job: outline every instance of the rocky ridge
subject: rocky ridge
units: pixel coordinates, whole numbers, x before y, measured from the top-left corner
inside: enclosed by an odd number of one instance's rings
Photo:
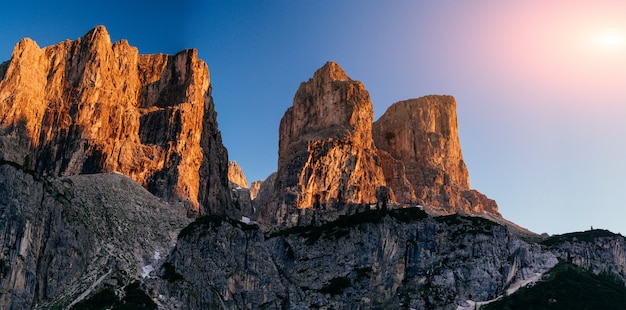
[[[227,154],[218,131],[207,64],[197,58],[197,51],[193,49],[183,51],[173,56],[160,54],[142,55],[124,39],[113,44],[104,26],[98,26],[79,39],[41,48],[32,40],[27,38],[16,44],[11,60],[2,64],[0,71],[0,158],[19,163],[44,175],[60,176],[117,171],[130,177],[156,195],[171,201],[183,200],[191,209],[204,213],[231,213],[237,217],[236,210],[228,210],[229,200],[227,174]]]
[[[208,308],[229,309],[257,308],[262,309],[408,309],[471,309],[474,302],[495,299],[509,289],[536,279],[556,265],[559,257],[569,257],[570,261],[577,262],[584,258],[603,272],[610,272],[626,282],[623,258],[626,240],[618,235],[596,238],[588,242],[560,243],[552,246],[520,240],[508,227],[481,218],[456,215],[432,217],[418,208],[401,209],[365,211],[322,224],[294,227],[272,232],[264,232],[257,226],[214,216],[202,218],[186,228],[179,237],[178,243],[167,262],[174,277],[165,276],[165,270],[161,270],[161,279],[152,284],[158,287],[158,294],[170,297],[161,301],[164,308],[204,309]],[[204,258],[206,264],[190,263]],[[599,246],[605,248],[599,253],[595,248]]]

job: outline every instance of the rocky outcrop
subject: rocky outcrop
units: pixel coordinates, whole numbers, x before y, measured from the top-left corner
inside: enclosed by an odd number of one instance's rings
[[[306,309],[316,308],[337,309],[455,309],[469,300],[482,301],[492,299],[502,294],[509,285],[529,279],[549,269],[557,263],[556,256],[536,244],[528,244],[516,238],[507,228],[484,219],[458,216],[430,217],[416,207],[384,211],[366,211],[317,226],[303,226],[262,234],[258,227],[214,216],[204,218],[191,225],[182,232],[176,247],[167,261],[178,276],[157,281],[158,294],[170,297],[162,301],[162,306],[172,309],[172,305],[187,309],[213,308]]]
[[[114,173],[73,176],[59,179],[41,177],[32,171],[25,170],[17,164],[2,162],[0,168],[0,247],[0,309],[64,308],[84,298],[93,290],[107,283],[123,284],[141,278],[159,265],[175,244],[178,232],[190,222],[182,207],[173,207],[152,195],[138,184],[123,175]]]
[[[199,219],[181,232],[177,246],[166,262],[169,270],[161,269],[160,274],[164,280],[153,282],[159,295],[168,297],[159,301],[165,309],[281,309],[285,302],[285,287],[272,259],[272,255],[264,242],[264,236],[257,226],[249,225],[219,216],[208,216]]]
[[[588,231],[571,233],[560,235],[556,235],[546,239],[542,243],[548,246],[551,251],[556,253],[560,260],[572,263],[585,269],[597,273],[607,273],[616,275],[622,281],[626,284],[626,238],[619,234],[615,234],[606,230],[594,229]]]
[[[406,168],[405,174],[408,181],[416,187],[456,186],[463,190],[469,189],[469,175],[463,159],[458,133],[458,129],[456,113],[456,102],[452,96],[428,96],[399,102],[392,105],[386,111],[373,125],[373,137],[378,149],[388,152],[394,158],[403,162]]]
[[[361,82],[350,79],[337,64],[330,62],[319,69],[309,81],[301,84],[294,97],[293,106],[286,111],[281,121],[280,128],[278,171],[276,188],[283,196],[285,200],[294,199],[298,208],[307,208],[317,205],[329,205],[347,203],[375,202],[375,188],[384,183],[382,171],[376,162],[377,158],[371,134],[371,128],[373,117],[373,109],[368,93]]]
[[[375,191],[377,186],[384,185],[384,177],[380,167],[371,134],[373,110],[369,95],[361,82],[352,80],[336,63],[328,62],[322,68],[318,69],[310,80],[301,84],[294,97],[293,106],[286,111],[280,123],[278,169],[272,202],[263,211],[263,218],[269,222],[280,223],[288,222],[295,209],[316,208],[327,208],[331,209],[347,204],[376,203]]]
[[[237,186],[244,188],[248,188],[248,184],[245,176],[241,168],[237,163],[236,161],[229,161],[228,166],[228,178],[229,182],[233,183]]]
[[[469,175],[463,159],[458,134],[455,99],[450,96],[430,96],[403,101],[392,105],[379,120],[372,124],[372,106],[367,92],[361,83],[350,79],[337,64],[330,62],[319,69],[309,81],[301,84],[295,96],[293,104],[281,119],[277,178],[272,197],[259,205],[259,222],[274,225],[295,225],[309,222],[314,217],[330,220],[329,213],[344,213],[355,209],[359,205],[378,203],[375,189],[382,186],[387,189],[389,202],[398,205],[422,205],[430,213],[440,215],[458,213],[501,219],[496,202],[470,188]],[[315,210],[325,210],[315,216]],[[312,207],[313,211],[303,210]]]
[[[142,55],[124,39],[112,44],[105,27],[98,26],[76,41],[67,41],[41,49],[33,40],[25,39],[16,44],[11,60],[0,67],[0,158],[19,163],[44,175],[63,176],[115,171],[125,174],[155,194],[171,201],[181,200],[202,213],[230,213],[227,174],[227,154],[218,131],[207,64],[197,58],[197,51],[192,49],[183,51],[175,55]]]
[[[250,195],[252,200],[254,200],[258,194],[260,190],[263,180],[258,180],[251,183],[249,188],[250,190]]]
[[[434,213],[445,214],[455,213],[474,214],[488,213],[499,216],[496,203],[478,192],[470,189],[469,175],[462,155],[458,133],[455,98],[449,96],[428,96],[394,103],[373,125],[373,138],[378,149],[387,185],[393,190],[397,203],[412,203],[416,202],[425,206]]]

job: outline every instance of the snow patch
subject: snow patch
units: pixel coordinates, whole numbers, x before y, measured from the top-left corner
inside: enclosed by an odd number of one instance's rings
[[[155,270],[155,269],[152,265],[142,266],[142,275],[141,273],[142,278],[144,278],[148,277],[151,272]]]
[[[161,259],[161,253],[159,251],[155,251],[153,258],[153,259],[157,260],[157,261]]]
[[[510,295],[516,292],[519,288],[527,286],[529,284],[537,282],[542,277],[543,273],[535,273],[535,275],[529,278],[512,283],[506,291],[507,295]],[[476,304],[479,307],[501,299],[503,296],[501,295],[492,300],[482,301],[477,302],[470,300],[466,300],[466,302],[470,306],[458,306],[456,310],[471,310],[476,308]]]
[[[241,222],[242,222],[246,224],[250,224],[251,221],[250,218],[243,216],[241,218]]]

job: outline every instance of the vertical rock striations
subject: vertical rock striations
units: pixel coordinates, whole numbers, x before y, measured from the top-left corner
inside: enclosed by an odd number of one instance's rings
[[[197,51],[192,49],[183,51],[175,55],[139,55],[137,49],[124,40],[112,44],[105,27],[98,26],[79,39],[40,49],[33,40],[25,39],[16,44],[11,60],[0,65],[0,158],[20,163],[40,173],[58,176],[117,171],[127,175],[158,196],[173,200],[181,199],[202,213],[226,212],[229,201],[227,174],[227,154],[218,131],[207,65],[197,57]]]
[[[458,133],[455,99],[451,96],[428,96],[394,103],[373,125],[373,137],[380,154],[382,164],[388,186],[392,188],[398,202],[417,202],[426,206],[432,211],[446,214],[458,212],[469,214],[488,213],[499,216],[496,203],[476,191],[470,190],[469,175],[462,155]]]
[[[281,120],[280,131],[278,170],[276,187],[285,202],[293,201],[298,208],[308,208],[314,206],[351,203],[376,202],[375,190],[378,185],[384,184],[384,178],[377,162],[377,156],[371,135],[373,109],[368,93],[361,82],[352,80],[346,74],[336,63],[328,62],[314,74],[313,78],[301,84],[294,98],[293,106],[288,109]]]
[[[116,173],[83,175],[60,178],[44,178],[15,164],[0,161],[0,309],[68,309],[67,305],[93,290],[98,284],[129,282],[154,268],[175,244],[178,232],[190,222],[182,208],[173,208],[127,177]]]

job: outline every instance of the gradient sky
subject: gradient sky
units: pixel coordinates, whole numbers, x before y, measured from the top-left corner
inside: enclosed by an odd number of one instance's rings
[[[14,1],[4,5],[0,18],[0,61],[8,60],[15,43],[24,37],[30,37],[43,47],[68,39],[76,39],[97,25],[105,25],[113,40],[126,39],[142,53],[175,53],[186,48],[196,48],[210,70],[219,125],[230,158],[241,165],[249,181],[263,179],[277,168],[278,123],[289,106],[300,83],[310,78],[315,70],[330,60],[339,63],[351,78],[362,81],[371,95],[376,119],[394,102],[430,94],[448,94],[456,97],[461,144],[473,187],[497,201],[504,217],[536,232],[561,233],[599,227],[626,234],[626,1],[466,0],[379,1],[277,0],[253,1],[128,1]]]

